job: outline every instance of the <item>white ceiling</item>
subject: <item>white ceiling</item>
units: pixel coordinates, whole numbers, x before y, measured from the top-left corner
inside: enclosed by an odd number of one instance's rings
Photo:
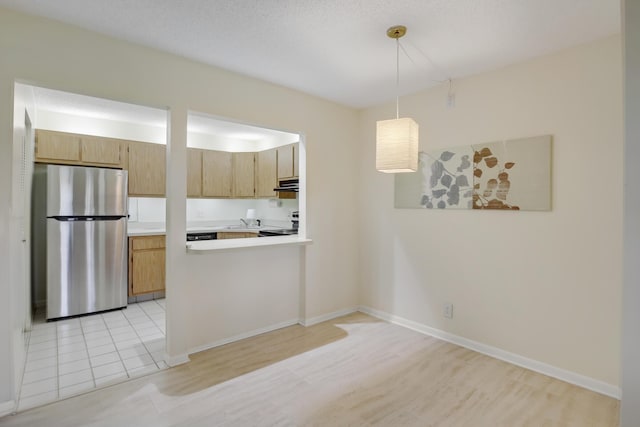
[[[432,86],[450,78],[454,79],[497,68],[620,32],[620,0],[180,0],[0,0],[0,5],[76,25],[94,31],[155,48],[292,88],[353,107],[368,107],[395,99],[395,41],[386,37],[386,29],[393,25],[407,25],[408,32],[401,42],[408,56],[402,54],[400,68],[400,93],[405,94]]]

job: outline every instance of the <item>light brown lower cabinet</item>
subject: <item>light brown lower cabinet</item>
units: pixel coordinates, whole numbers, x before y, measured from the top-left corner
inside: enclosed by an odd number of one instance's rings
[[[139,236],[129,237],[129,296],[139,295],[154,292],[165,291],[165,235],[154,235],[152,236]]]
[[[217,232],[217,239],[226,239],[245,238],[249,238],[258,237],[258,234],[253,232]]]

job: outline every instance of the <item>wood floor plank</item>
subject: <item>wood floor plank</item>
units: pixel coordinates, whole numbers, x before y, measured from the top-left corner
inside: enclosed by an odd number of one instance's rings
[[[381,321],[360,312],[309,327],[293,326],[192,355],[191,363],[11,416],[0,418],[0,426],[288,426],[362,426],[515,427],[519,426],[580,427],[618,427],[619,401],[460,347]]]

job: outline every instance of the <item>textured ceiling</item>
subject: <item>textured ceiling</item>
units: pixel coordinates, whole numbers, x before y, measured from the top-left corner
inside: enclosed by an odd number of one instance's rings
[[[406,54],[401,55],[400,93],[405,94],[432,86],[450,78],[454,79],[493,69],[620,32],[620,0],[243,0],[0,0],[2,6],[51,18],[115,37],[155,48],[292,88],[354,107],[367,107],[395,99],[395,42],[386,36],[386,28],[398,24],[407,25],[408,31],[402,42]]]

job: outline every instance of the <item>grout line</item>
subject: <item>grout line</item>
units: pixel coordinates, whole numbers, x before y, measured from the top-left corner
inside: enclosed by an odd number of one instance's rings
[[[27,331],[27,336],[25,348],[24,365],[22,372],[22,376],[20,379],[20,387],[18,397],[15,402],[14,411],[17,411],[19,405],[22,398],[22,394],[24,383],[24,378],[26,373],[27,361],[29,353],[29,348],[31,344],[31,331]],[[33,329],[33,318],[32,320],[31,329]]]
[[[124,363],[124,359],[123,359],[117,346],[114,338],[108,325],[106,325],[107,327],[107,331],[110,337],[114,347],[125,373],[126,377],[130,379],[132,377],[130,377],[128,372]],[[125,319],[130,323],[129,320],[122,310],[120,311]],[[127,305],[131,305],[133,304],[129,304]]]
[[[157,369],[162,369],[155,360],[151,354],[151,353],[147,347],[144,340],[139,334],[135,327],[127,317],[127,320],[130,324],[136,335],[141,342],[147,353],[151,358]],[[157,326],[153,320],[149,315],[144,309],[141,305],[140,308],[147,318],[149,320],[157,327]],[[164,335],[165,343],[165,348],[166,346],[166,334],[162,334]],[[126,369],[128,374],[128,370],[125,365],[125,371]],[[156,305],[158,305],[157,302]]]
[[[145,349],[149,355],[151,358],[151,356],[148,350],[144,344],[144,342],[138,333],[135,327],[129,318],[125,316],[129,324]],[[138,306],[140,309],[145,315],[145,316],[149,317],[146,312],[143,308],[142,306]],[[131,378],[129,375],[129,371],[123,361],[123,365],[128,376]],[[141,303],[136,303],[139,304]]]
[[[82,322],[81,320],[79,321],[82,335],[84,344],[85,346],[85,351],[87,356],[87,360],[89,365],[92,377],[93,385],[93,389],[95,389],[97,385],[96,384],[96,380],[95,375],[92,364],[91,363],[91,357],[88,351],[88,346],[84,329]],[[108,329],[107,325],[102,316],[102,314],[98,315],[103,322],[107,328]],[[60,387],[57,388],[60,390]]]
[[[61,399],[60,365],[59,342],[60,337],[57,322],[53,325],[55,345],[55,355],[50,357],[54,360],[56,386],[54,390],[47,391],[26,397],[22,398],[22,394],[24,383],[24,377],[26,373],[26,366],[29,350],[33,344],[31,338],[31,333],[34,327],[41,323],[33,323],[39,313],[36,312],[32,321],[32,330],[28,332],[25,347],[26,352],[25,363],[21,380],[21,384],[20,393],[15,406],[15,410],[18,410],[23,399],[28,399],[48,393],[55,392],[55,396],[51,401],[38,404],[37,406],[55,402]],[[126,366],[114,339],[110,328],[105,319],[103,314],[95,314],[97,315],[78,318],[78,321],[85,349],[84,348],[89,364],[93,382],[93,387],[82,392],[88,392],[98,388],[95,376],[94,367],[91,362],[91,356],[89,353],[84,327],[82,323],[82,319],[94,318],[99,318],[105,327],[128,379],[134,378],[130,374]],[[122,310],[120,312],[141,342],[144,348],[158,370],[165,369],[156,362],[146,345],[144,339],[141,337],[131,321]],[[138,302],[130,304],[138,306],[147,319],[157,327],[163,334],[166,347],[166,333]],[[152,300],[162,311],[165,316],[165,326],[166,324],[166,309],[155,300]],[[47,324],[46,320],[41,324]],[[43,360],[48,358],[38,359]]]
[[[60,397],[60,377],[59,370],[60,360],[59,353],[58,328],[56,324],[55,329],[56,340],[55,338],[56,346],[55,358],[56,376],[56,399],[57,401]]]

